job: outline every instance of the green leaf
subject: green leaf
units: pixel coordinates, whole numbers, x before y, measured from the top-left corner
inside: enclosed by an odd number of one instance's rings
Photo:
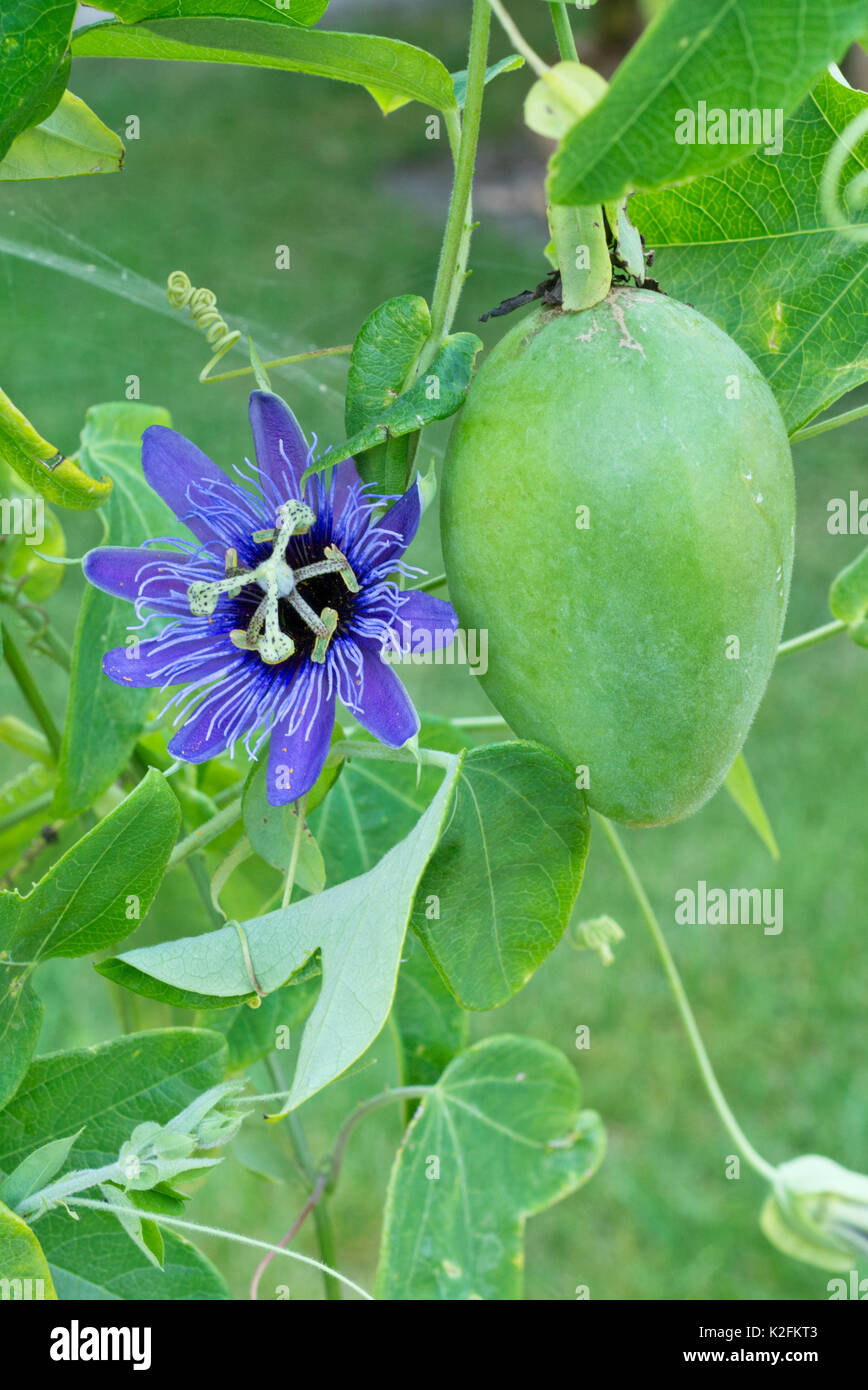
[[[87,1169],[112,1162],[137,1124],[150,1121],[163,1125],[224,1076],[226,1052],[225,1039],[213,1032],[185,1027],[133,1034],[89,1048],[52,1053],[35,1059],[13,1100],[0,1115],[0,1169],[9,1173],[35,1148],[68,1135],[73,1129],[82,1128],[70,1152],[71,1167]]]
[[[23,898],[15,952],[25,951],[40,961],[59,956],[70,958],[93,954],[118,943],[135,930],[149,908],[159,886],[179,829],[180,811],[175,795],[162,773],[150,768],[138,786],[110,813],[61,857],[27,897]]]
[[[776,158],[757,153],[717,175],[699,179],[675,191],[643,195],[630,201],[631,215],[657,253],[653,272],[668,293],[694,305],[730,334],[765,373],[791,433],[868,377],[868,357],[862,325],[868,312],[868,248],[839,235],[841,228],[827,226],[820,200],[819,177],[836,140],[851,119],[868,105],[868,97],[826,76],[784,126],[783,152]],[[864,168],[868,157],[867,138],[844,168],[847,180]]]
[[[70,958],[91,954],[120,942],[134,930],[152,902],[176,837],[180,815],[174,795],[162,775],[152,769],[134,791],[112,812],[65,853],[26,898],[10,892],[0,894],[0,1088],[0,1104],[13,1093],[25,1071],[36,1046],[43,1007],[33,991],[32,976],[41,962],[58,956]]]
[[[243,17],[296,26],[307,26],[316,23],[326,11],[329,0],[290,0],[290,8],[277,8],[274,0],[115,0],[115,2],[100,7],[107,9],[125,23],[134,23],[143,19],[200,16],[214,16]]]
[[[64,1138],[50,1141],[28,1154],[0,1185],[0,1200],[15,1209],[28,1197],[38,1192],[50,1183],[61,1170],[66,1162],[72,1147],[82,1131],[80,1130]]]
[[[417,769],[410,765],[358,759],[346,762],[339,780],[324,803],[312,816],[312,826],[328,867],[329,883],[334,884],[366,873],[401,839],[411,832],[421,813],[433,798],[440,780],[439,770],[424,766],[417,783]],[[423,716],[419,736],[420,746],[450,753],[458,753],[469,746],[469,741],[462,731],[445,721]],[[371,742],[369,735],[361,734],[361,740]]]
[[[331,448],[307,470],[306,476],[370,449],[389,440],[411,434],[437,420],[448,418],[462,407],[472,376],[475,358],[482,346],[481,340],[473,333],[458,333],[445,338],[442,346],[426,373],[374,419],[367,423],[345,442]]]
[[[118,958],[128,973],[116,974],[112,960],[99,966],[101,973],[131,985],[130,969],[154,977],[177,989],[238,1003],[254,995],[253,978],[265,994],[281,987],[319,951],[322,959],[322,985],[317,1002],[304,1030],[287,1111],[293,1109],[335,1079],[364,1053],[382,1029],[392,1004],[405,934],[415,890],[441,829],[460,767],[461,756],[452,756],[434,800],[411,832],[366,874],[273,913],[203,935],[126,953]]]
[[[434,1085],[451,1059],[467,1045],[468,1017],[448,990],[427,954],[418,942],[409,937],[405,946],[405,958],[400,971],[393,1013],[400,1040],[402,1083],[408,1085]]]
[[[853,562],[840,572],[831,585],[829,596],[829,606],[834,618],[847,624],[850,637],[859,646],[868,647],[868,547]]]
[[[424,298],[413,295],[404,295],[390,299],[376,308],[363,323],[354,341],[347,380],[345,426],[348,436],[353,436],[380,419],[401,394],[417,359],[429,336],[431,329],[430,311]],[[363,481],[376,483],[383,493],[393,491],[387,480],[387,444],[381,444],[356,454],[356,463]],[[406,475],[406,446],[410,436],[405,436],[402,477]]]
[[[242,812],[247,835],[254,850],[273,867],[285,873],[291,857],[298,818],[298,814],[292,805],[276,807],[269,803],[267,795],[267,758],[260,758],[253,766],[248,778],[243,795]],[[302,828],[295,882],[307,892],[313,894],[321,892],[325,885],[326,872],[322,854],[312,833],[306,824]]]
[[[88,806],[111,784],[126,765],[146,718],[153,692],[115,684],[101,671],[104,652],[129,640],[130,605],[88,585],[82,600],[75,636],[69,696],[64,727],[55,808],[58,815],[68,817]],[[141,465],[141,436],[150,424],[170,425],[170,415],[160,408],[125,402],[94,406],[88,411],[81,444],[81,461],[106,472],[115,484],[104,513],[107,529],[106,544],[132,547],[156,536],[184,536],[184,529],[145,480]]]
[[[576,1190],[597,1171],[605,1152],[605,1134],[598,1115],[580,1109],[579,1085],[572,1066],[561,1052],[531,1039],[505,1036],[484,1040],[451,1062],[435,1088],[423,1101],[401,1145],[390,1178],[376,1290],[378,1298],[408,1300],[519,1300],[522,1292],[524,1221]],[[432,1174],[433,1159],[439,1164],[436,1176]]]
[[[82,100],[66,90],[57,107],[47,119],[17,136],[0,165],[0,181],[42,179],[117,172],[123,167],[124,147],[118,136],[106,126]]]
[[[519,54],[510,54],[487,68],[485,75],[485,86],[500,74],[520,69],[524,65],[525,59]],[[467,70],[465,69],[451,74],[453,83],[456,102],[460,109],[464,108],[466,98],[467,78]]]
[[[26,1071],[37,1045],[43,1014],[43,1006],[29,982],[30,966],[26,963],[20,966],[9,950],[16,937],[21,905],[15,894],[3,892],[0,896],[0,1107],[14,1093]]]
[[[5,393],[0,389],[0,460],[47,500],[71,509],[89,509],[102,506],[111,491],[112,481],[107,478],[97,481],[83,473],[77,465],[39,435],[28,419],[21,413]]]
[[[427,866],[416,895],[411,923],[448,986],[465,1009],[484,1010],[498,1006],[523,987],[562,937],[581,886],[589,840],[589,818],[583,795],[576,790],[574,771],[553,752],[533,743],[513,742],[473,749],[464,760],[447,826]]]
[[[70,1150],[70,1166],[87,1169],[112,1162],[137,1123],[151,1121],[163,1125],[225,1076],[226,1042],[216,1033],[193,1029],[166,1029],[128,1036],[90,1048],[51,1054],[35,1060],[12,1102],[0,1116],[0,1169],[11,1172],[31,1150],[83,1128]],[[224,1283],[205,1257],[185,1241],[166,1235],[164,1270],[157,1270],[132,1244],[114,1216],[81,1209],[75,1222],[64,1212],[51,1213],[39,1221],[40,1238],[60,1299],[221,1299],[229,1296]]]
[[[433,55],[411,45],[385,37],[314,30],[243,18],[176,18],[130,26],[108,23],[79,31],[73,42],[73,55],[80,56],[197,61],[254,65],[308,73],[366,86],[385,113],[410,98],[441,111],[455,109],[454,89],[448,71]]]
[[[654,189],[722,168],[742,158],[748,150],[770,144],[754,130],[736,131],[736,143],[700,143],[698,128],[695,143],[679,143],[679,136],[689,135],[686,112],[696,114],[702,101],[707,113],[738,111],[791,111],[814,85],[830,60],[839,60],[864,26],[865,0],[828,0],[816,6],[771,6],[767,0],[671,0],[619,67],[602,102],[569,131],[551,163],[550,196],[555,203],[592,204],[618,199],[632,189]]]
[[[15,137],[30,126],[45,119],[60,100],[66,81],[68,61],[65,57],[77,5],[75,0],[55,0],[51,5],[35,0],[4,0],[0,18],[0,158],[4,157]]]
[[[727,790],[767,848],[774,859],[779,859],[779,852],[773,830],[763,805],[744,755],[740,753],[727,774],[724,784]]]
[[[57,1296],[45,1256],[36,1235],[27,1224],[0,1201],[0,1282],[0,1299],[33,1299],[56,1300]]]

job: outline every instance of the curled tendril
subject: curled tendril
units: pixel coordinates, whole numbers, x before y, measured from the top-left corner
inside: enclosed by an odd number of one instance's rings
[[[181,310],[189,308],[194,326],[203,333],[209,346],[214,350],[214,354],[199,375],[200,382],[205,382],[216,365],[242,336],[240,330],[231,330],[217,309],[216,296],[210,289],[194,287],[185,272],[177,270],[168,275],[167,296],[172,307]]]
[[[868,222],[854,220],[868,208],[868,169],[863,168],[845,183],[843,179],[844,166],[851,157],[855,157],[857,144],[868,132],[868,107],[856,116],[840,134],[826,160],[820,183],[820,199],[824,217],[829,226],[850,240],[857,242],[868,242]]]

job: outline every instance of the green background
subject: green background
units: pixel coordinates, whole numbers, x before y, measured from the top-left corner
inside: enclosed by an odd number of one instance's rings
[[[430,293],[449,185],[448,143],[426,139],[427,112],[413,104],[385,120],[367,95],[344,85],[270,72],[77,60],[70,84],[122,137],[130,114],[141,122],[121,176],[5,188],[0,213],[0,371],[4,387],[48,439],[71,453],[88,404],[123,397],[127,375],[140,376],[142,401],[170,408],[176,424],[225,467],[250,452],[245,382],[201,387],[196,380],[207,346],[165,302],[164,277],[176,267],[213,289],[229,322],[249,326],[262,357],[349,341],[366,313],[393,293]],[[775,865],[724,792],[696,817],[673,828],[625,835],[672,944],[725,1091],[751,1140],[773,1162],[816,1151],[864,1171],[868,1149],[863,948],[868,857],[864,723],[866,654],[841,638],[779,664],[746,749],[782,851]],[[628,933],[610,969],[564,943],[510,1005],[472,1019],[471,1037],[508,1031],[531,1033],[575,1058],[587,1104],[601,1112],[609,1131],[609,1153],[600,1173],[583,1191],[532,1222],[527,1232],[527,1298],[569,1300],[586,1284],[593,1299],[826,1298],[827,1273],[796,1264],[768,1246],[756,1227],[763,1186],[746,1168],[737,1182],[724,1177],[730,1146],[702,1090],[652,946],[600,835],[592,842],[580,915],[610,913]],[[491,86],[484,120],[472,272],[456,325],[495,341],[503,327],[476,324],[480,312],[543,278],[544,226],[537,207],[547,148],[523,131],[519,110],[529,79],[519,72]],[[867,424],[797,446],[797,556],[787,636],[825,622],[828,582],[860,549],[859,538],[828,535],[826,502],[866,486]],[[383,1197],[399,1129],[397,1111],[380,1111],[355,1132],[332,1208],[340,1268],[369,1288],[373,1281]],[[270,1132],[270,1162],[281,1182],[256,1176],[230,1156],[194,1197],[190,1217],[274,1241],[289,1227],[305,1199],[283,1136]],[[110,993],[88,962],[56,961],[39,974],[47,1019],[39,1050],[73,1047],[113,1037],[118,1027]],[[775,938],[754,927],[675,927],[673,894],[701,879],[712,885],[784,888],[784,930]],[[389,33],[428,45],[454,70],[465,65],[461,9],[371,11],[346,5],[332,24]],[[342,437],[342,363],[275,372],[273,382],[323,444]],[[303,1108],[313,1151],[324,1152],[347,1109],[394,1077],[391,1042],[384,1032],[361,1070]],[[434,714],[480,714],[490,708],[466,669],[410,669],[407,681],[420,707]],[[185,875],[175,874],[133,944],[186,934],[205,918]],[[207,1244],[236,1296],[244,1297],[257,1258],[234,1245]],[[318,1277],[280,1260],[265,1274],[260,1297],[288,1284],[293,1298],[322,1296]],[[609,66],[635,17],[625,6],[583,56]],[[72,568],[49,608],[62,631],[71,634],[83,581]],[[100,542],[99,517],[64,514],[71,555]],[[439,570],[434,516],[428,514],[411,560]],[[130,1009],[140,1027],[190,1018],[136,999]],[[36,669],[59,720],[64,687],[49,662]],[[526,8],[528,33],[553,58],[541,4]],[[537,500],[540,572],[555,562],[546,543],[545,499]],[[443,428],[426,436],[419,463],[442,454]],[[290,246],[292,270],[275,270],[275,246]],[[590,1026],[591,1049],[575,1051],[576,1028]],[[26,717],[4,677],[3,705]],[[296,1248],[316,1253],[307,1226]],[[11,773],[22,761],[2,751]],[[49,268],[66,260],[75,276]],[[222,365],[245,365],[240,351]]]

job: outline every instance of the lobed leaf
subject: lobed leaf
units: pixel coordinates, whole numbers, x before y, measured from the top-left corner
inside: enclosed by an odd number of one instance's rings
[[[275,912],[206,934],[129,952],[100,966],[100,972],[134,989],[138,976],[150,977],[210,1005],[214,1001],[236,1004],[279,988],[306,966],[317,951],[321,955],[322,987],[302,1036],[297,1065],[286,1111],[292,1110],[340,1075],[367,1050],[386,1022],[392,1003],[406,929],[416,888],[441,831],[461,763],[460,755],[451,757],[438,792],[409,835],[363,875]]]
[[[528,1217],[547,1208],[582,1186],[598,1170],[605,1151],[605,1132],[597,1114],[580,1110],[579,1084],[572,1067],[561,1052],[536,1040],[508,1036],[485,1039],[451,1062],[430,1094],[424,1098],[398,1152],[389,1182],[376,1291],[379,1298],[409,1300],[521,1299],[524,1225]]]

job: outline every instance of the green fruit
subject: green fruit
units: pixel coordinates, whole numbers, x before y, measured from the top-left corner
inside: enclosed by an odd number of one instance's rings
[[[481,678],[487,694],[518,736],[546,743],[589,776],[588,801],[605,815],[628,824],[656,826],[695,812],[718,788],[747,735],[772,669],[786,608],[793,555],[794,484],[787,432],[771,391],[757,368],[730,338],[696,311],[659,293],[621,288],[593,308],[575,314],[541,309],[507,333],[483,364],[454,427],[447,456],[442,499],[443,543],[451,597],[464,628],[488,631],[488,672]]]

